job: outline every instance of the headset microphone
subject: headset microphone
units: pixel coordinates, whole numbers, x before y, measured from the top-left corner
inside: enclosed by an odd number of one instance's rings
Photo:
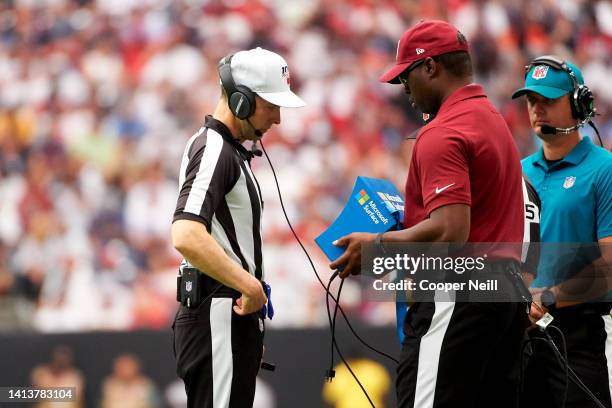
[[[545,125],[541,126],[541,134],[548,134],[552,135],[557,134],[568,134],[582,127],[588,123],[594,130],[597,136],[600,146],[604,147],[601,137],[597,128],[591,120],[594,115],[590,115],[582,121],[576,125],[568,128],[556,128],[551,126]]]
[[[263,135],[263,133],[258,129],[254,127],[249,118],[246,118],[246,120],[251,127],[254,131],[255,134],[257,138],[261,138]],[[258,155],[261,156],[261,153]]]
[[[250,156],[251,158],[255,156],[260,157],[264,154],[262,152],[261,150],[257,148],[257,140],[254,140],[252,146],[251,145]],[[253,130],[258,140],[263,136],[263,133],[258,129],[254,127],[248,118],[246,120]]]
[[[576,130],[580,127],[584,125],[584,123],[583,123],[567,128],[558,128],[546,125],[542,125],[541,128],[541,133],[544,134],[567,134],[572,132]]]
[[[261,150],[257,148],[257,143],[258,142],[254,141],[251,147],[250,154],[253,156],[261,157],[263,154]]]

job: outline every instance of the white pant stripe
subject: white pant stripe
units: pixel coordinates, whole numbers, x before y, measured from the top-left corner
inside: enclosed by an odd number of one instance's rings
[[[232,307],[232,298],[213,298],[211,302],[210,317],[210,322],[212,353],[213,408],[228,408],[230,401],[233,372],[233,363],[231,335]]]
[[[414,405],[415,408],[433,408],[440,356],[442,344],[452,316],[455,305],[454,301],[436,301],[435,306],[435,311],[428,332],[421,338],[419,352],[418,370],[416,383]],[[435,300],[439,299],[437,291]]]
[[[612,400],[612,311],[611,314],[602,317],[604,321],[605,329],[607,333],[607,336],[605,348],[605,352],[607,361],[608,373],[609,387],[611,395]]]

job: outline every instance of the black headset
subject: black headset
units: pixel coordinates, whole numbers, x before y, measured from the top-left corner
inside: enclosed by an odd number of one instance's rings
[[[563,70],[570,76],[573,86],[573,92],[569,95],[571,111],[573,117],[581,121],[586,121],[593,117],[596,112],[594,105],[594,98],[591,90],[585,84],[579,84],[577,77],[569,65],[564,61],[552,56],[542,56],[533,60],[525,68],[525,77],[534,66],[541,65],[545,65],[558,70]]]
[[[254,92],[247,87],[242,85],[236,85],[233,78],[231,70],[231,61],[234,54],[230,54],[222,59],[218,65],[218,70],[222,86],[226,93],[229,107],[232,113],[239,119],[244,120],[249,118],[254,114],[256,105],[256,100]]]

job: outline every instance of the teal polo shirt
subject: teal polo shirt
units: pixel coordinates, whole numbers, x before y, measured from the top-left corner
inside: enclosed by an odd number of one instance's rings
[[[565,158],[549,166],[544,158],[542,149],[530,156],[522,160],[523,172],[531,181],[541,200],[540,223],[541,239],[542,243],[596,243],[598,239],[612,235],[612,154],[606,150],[593,144],[586,136]],[[532,287],[549,287],[557,284],[572,276],[593,260],[600,256],[597,247],[576,249],[577,246],[543,244],[537,277],[533,281]]]

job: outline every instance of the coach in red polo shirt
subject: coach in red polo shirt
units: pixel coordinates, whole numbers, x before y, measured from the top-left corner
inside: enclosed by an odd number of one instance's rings
[[[473,83],[471,62],[465,37],[454,26],[442,21],[424,21],[404,33],[398,44],[396,65],[380,78],[381,82],[402,83],[413,106],[436,117],[420,130],[414,147],[406,186],[404,230],[388,232],[378,236],[366,233],[354,233],[340,239],[336,244],[346,246],[346,252],[331,265],[333,269],[343,266],[342,277],[359,272],[361,243],[376,240],[387,242],[522,242],[524,214],[519,154],[504,119],[487,98],[482,86]],[[416,408],[469,407],[516,407],[521,341],[527,319],[525,304],[514,303],[420,302],[410,306],[404,325],[405,336],[397,379],[398,406]],[[513,249],[500,248],[487,253],[505,273],[519,276],[520,244]]]

